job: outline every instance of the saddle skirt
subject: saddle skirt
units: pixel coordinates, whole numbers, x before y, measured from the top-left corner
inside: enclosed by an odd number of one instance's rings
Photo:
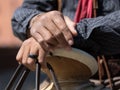
[[[97,72],[98,68],[97,62],[95,58],[89,54],[79,49],[80,50],[73,48],[71,49],[73,50],[57,49],[49,54],[46,58],[47,62],[51,65],[54,71],[56,77],[60,86],[62,89],[63,90],[76,90],[78,89],[74,89],[72,88],[78,87],[89,80],[89,78]],[[54,84],[53,84],[51,75],[48,69],[42,69],[48,76],[50,80],[50,82],[46,82],[50,84],[46,84],[47,86],[47,88],[49,87],[50,88],[51,86],[51,89],[43,89],[41,90],[53,90]]]

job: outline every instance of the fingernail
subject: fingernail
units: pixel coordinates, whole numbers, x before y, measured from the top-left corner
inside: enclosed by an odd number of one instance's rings
[[[74,32],[74,36],[77,36],[78,34],[76,30]]]
[[[70,40],[68,41],[69,45],[73,45],[73,40]]]

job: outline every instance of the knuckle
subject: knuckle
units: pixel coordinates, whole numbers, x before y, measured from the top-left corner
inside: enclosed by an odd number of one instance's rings
[[[43,60],[38,60],[38,61],[41,65],[43,62]]]
[[[22,44],[22,46],[26,46],[30,44],[32,42],[29,40],[25,40]]]
[[[26,62],[30,65],[31,65],[35,62],[33,60],[29,60]]]
[[[36,33],[36,29],[31,28],[30,32],[32,36],[33,35]]]
[[[45,41],[44,39],[37,39],[38,43],[41,45],[43,45]]]
[[[58,11],[51,11],[52,16],[53,15],[58,14],[62,14]]]
[[[22,44],[23,47],[27,45],[26,39]]]
[[[37,34],[35,33],[38,33],[41,27],[44,26],[41,22],[41,21],[37,22],[36,23],[36,24],[32,26],[30,30],[30,34],[33,36]]]
[[[54,38],[52,36],[48,36],[46,37],[45,38],[46,43],[47,42],[52,40]]]
[[[37,40],[39,43],[43,43],[45,41],[43,39],[39,39]]]
[[[22,63],[23,65],[27,65],[27,61],[26,60],[22,60]]]
[[[61,25],[59,26],[62,31],[64,31],[68,30],[67,26],[65,25]]]
[[[34,49],[38,49],[39,47],[39,43],[35,43],[33,46]]]
[[[40,17],[40,21],[47,21],[45,20],[49,17],[47,15],[43,15]]]
[[[54,30],[54,35],[56,36],[60,36],[58,35],[62,34],[62,31],[58,30],[56,30],[55,32]]]
[[[63,37],[63,33],[61,32],[55,32],[55,37],[59,38],[58,39],[62,37]]]

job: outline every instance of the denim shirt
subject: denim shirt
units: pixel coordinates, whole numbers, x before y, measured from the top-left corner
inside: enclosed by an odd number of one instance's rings
[[[98,6],[97,13],[97,17],[93,18],[86,18],[77,23],[76,29],[78,33],[78,36],[74,37],[74,43],[73,47],[85,50],[86,51],[92,53],[110,55],[115,54],[119,54],[120,52],[120,0],[98,0]],[[34,16],[40,13],[47,12],[52,10],[56,10],[58,9],[58,5],[57,0],[24,0],[23,5],[22,3],[21,7],[17,8],[16,11],[15,11],[11,21],[12,21],[12,25],[13,31],[16,36],[22,40],[28,39],[27,38],[26,31],[28,28],[29,22],[33,16]],[[78,0],[62,0],[62,5],[61,12],[65,15],[69,17],[73,20],[78,2]]]

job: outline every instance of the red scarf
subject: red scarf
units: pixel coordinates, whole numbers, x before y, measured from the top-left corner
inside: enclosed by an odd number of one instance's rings
[[[76,22],[76,23],[80,21],[81,19],[86,18],[91,18],[92,16],[92,8],[93,4],[92,0],[79,0],[78,3],[77,9],[75,15],[74,22]]]

